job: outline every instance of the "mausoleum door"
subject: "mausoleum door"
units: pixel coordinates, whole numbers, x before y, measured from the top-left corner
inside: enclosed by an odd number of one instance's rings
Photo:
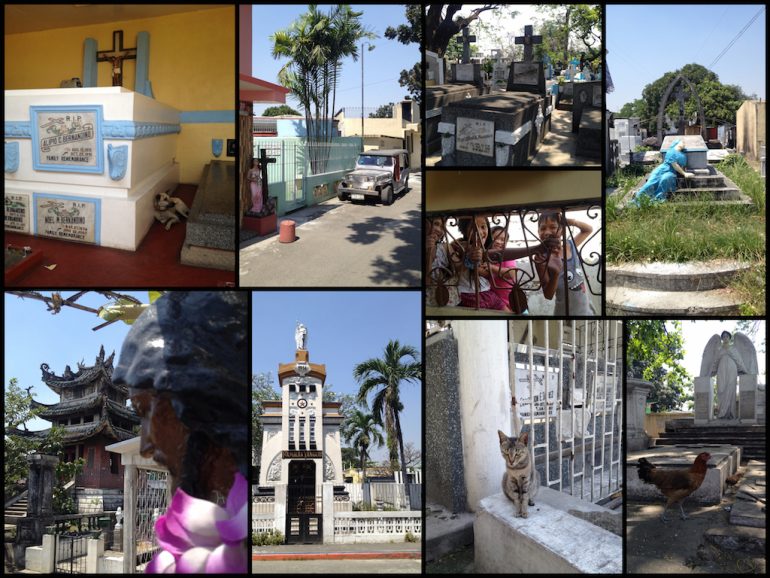
[[[317,543],[322,541],[322,501],[321,486],[316,487],[316,463],[311,460],[292,460],[289,465],[289,480],[287,496],[286,539],[287,543]]]

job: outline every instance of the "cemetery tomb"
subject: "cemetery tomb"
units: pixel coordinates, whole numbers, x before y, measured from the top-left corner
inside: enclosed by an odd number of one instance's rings
[[[525,60],[511,64],[506,92],[481,96],[450,103],[443,107],[439,129],[442,136],[442,166],[525,166],[534,154],[542,141],[545,133],[549,130],[550,100],[546,97],[544,73],[542,64],[532,60],[531,45],[538,42],[540,37],[531,36],[531,26],[527,26],[525,38]]]
[[[17,209],[11,221],[6,210],[6,225],[8,229],[34,235],[135,251],[153,223],[153,199],[156,193],[173,191],[179,180],[179,165],[175,161],[180,123],[180,112],[145,95],[117,86],[110,87],[5,91],[5,193],[7,206],[10,197]]]

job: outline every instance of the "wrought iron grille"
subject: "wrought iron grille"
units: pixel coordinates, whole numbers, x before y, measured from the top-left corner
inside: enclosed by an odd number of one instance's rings
[[[159,547],[154,529],[157,518],[165,513],[169,503],[168,473],[159,471],[139,468],[137,474],[135,536],[137,567],[150,561]]]
[[[511,321],[511,378],[522,426],[529,426],[533,440],[531,444],[535,466],[540,470],[543,485],[594,502],[602,502],[619,490],[622,483],[622,434],[623,428],[622,393],[622,322],[613,320],[581,321],[522,321]],[[542,327],[538,346],[534,345],[533,332]]]
[[[479,296],[483,286],[508,295],[506,304],[512,313],[521,314],[527,309],[527,293],[546,291],[546,298],[553,298],[561,283],[564,302],[564,315],[571,316],[570,306],[575,312],[577,291],[597,296],[602,295],[604,271],[601,250],[601,208],[599,203],[576,205],[563,204],[556,207],[538,208],[516,208],[508,207],[447,213],[428,213],[426,217],[426,277],[427,305],[433,307],[460,305],[460,289],[470,287],[476,296],[471,301],[475,310],[483,308]],[[558,222],[557,237],[552,234],[541,239],[541,225],[552,219]],[[493,235],[501,230],[505,232],[512,241],[504,244],[504,249],[495,248]],[[601,311],[595,311],[578,315],[599,315]],[[570,245],[571,257],[564,248]],[[574,223],[580,222],[583,228]]]

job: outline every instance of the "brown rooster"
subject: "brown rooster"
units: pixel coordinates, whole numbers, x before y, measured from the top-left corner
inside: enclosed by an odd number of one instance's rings
[[[673,469],[665,469],[656,467],[645,458],[640,458],[637,465],[639,478],[644,482],[655,485],[667,498],[667,502],[660,520],[667,523],[666,510],[671,504],[679,502],[682,520],[687,519],[682,506],[683,500],[698,489],[703,482],[708,468],[707,463],[711,457],[710,453],[702,452],[696,458],[692,466],[688,469],[681,468]]]

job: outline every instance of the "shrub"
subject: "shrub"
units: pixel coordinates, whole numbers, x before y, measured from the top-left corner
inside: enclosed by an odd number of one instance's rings
[[[419,537],[416,536],[410,532],[407,532],[405,536],[405,542],[410,543],[419,542]]]
[[[285,543],[285,537],[281,532],[274,529],[267,530],[269,531],[259,533],[255,532],[252,535],[252,546],[258,546],[281,545]]]

